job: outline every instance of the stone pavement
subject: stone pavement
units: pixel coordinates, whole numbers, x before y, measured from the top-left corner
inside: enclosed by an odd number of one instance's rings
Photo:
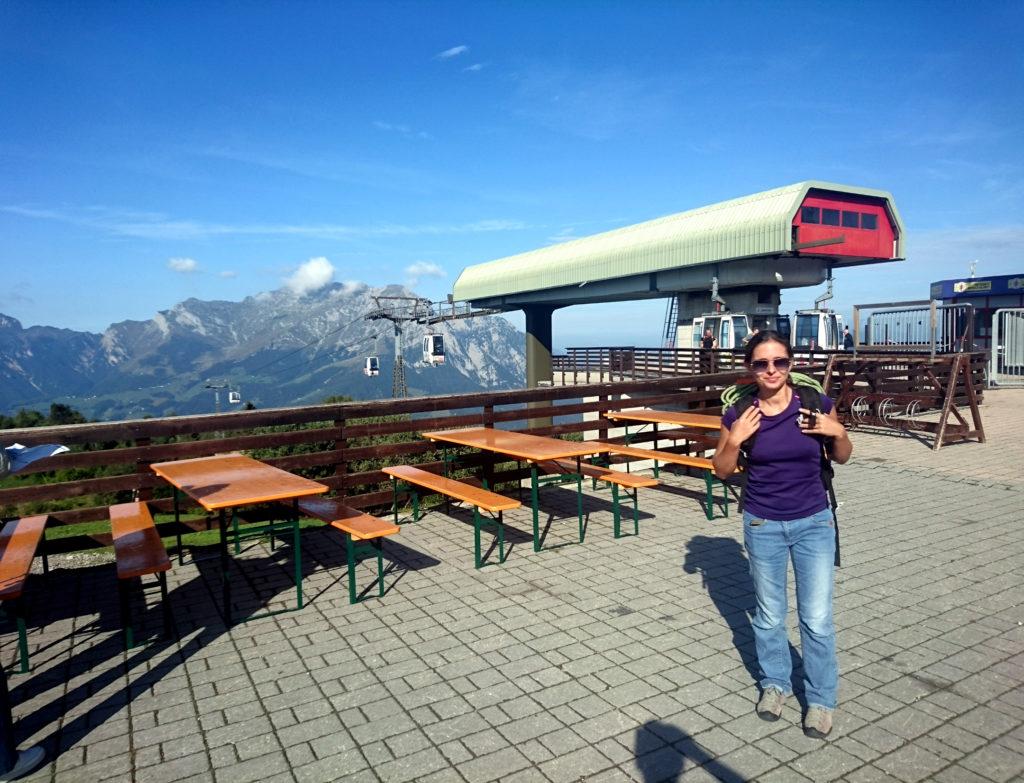
[[[587,541],[575,544],[575,499],[569,488],[542,490],[548,549],[532,552],[528,511],[510,514],[511,553],[503,567],[473,570],[471,514],[435,511],[385,544],[395,562],[386,597],[348,605],[343,548],[330,531],[311,531],[304,537],[307,607],[225,630],[217,615],[218,585],[213,561],[173,568],[170,591],[180,638],[122,654],[112,565],[57,568],[30,605],[33,672],[9,677],[20,745],[45,744],[49,763],[27,779],[34,781],[418,781],[824,781],[1010,781],[1024,776],[1024,528],[1022,524],[1024,389],[987,392],[984,413],[990,443],[949,446],[935,453],[913,438],[857,431],[853,462],[837,469],[844,566],[837,571],[836,616],[841,672],[841,704],[832,738],[824,743],[802,737],[799,704],[792,698],[776,724],[757,720],[751,621],[752,595],[737,517],[706,521],[697,500],[703,482],[696,477],[667,476],[663,487],[641,491],[641,535],[613,540],[608,492],[587,492]],[[293,598],[287,581],[289,550],[252,545],[243,557],[248,588],[239,592],[240,609],[277,608]],[[14,634],[4,630],[3,662],[15,659]],[[159,612],[152,599],[143,620],[158,630]],[[358,572],[363,586],[372,574],[368,563]]]

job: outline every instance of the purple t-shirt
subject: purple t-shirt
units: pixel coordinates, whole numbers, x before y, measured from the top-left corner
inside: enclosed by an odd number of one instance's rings
[[[759,517],[776,520],[793,520],[814,514],[828,507],[826,492],[821,480],[820,463],[820,441],[800,431],[797,420],[800,405],[799,398],[795,392],[789,405],[783,412],[772,416],[762,415],[750,458],[746,495],[746,510]],[[730,429],[737,418],[736,408],[730,407],[722,417],[722,425]],[[834,407],[831,398],[821,395],[823,413],[829,413]]]

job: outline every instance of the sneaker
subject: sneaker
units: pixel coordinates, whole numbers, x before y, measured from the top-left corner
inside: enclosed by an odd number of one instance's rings
[[[832,711],[818,706],[813,706],[808,709],[804,719],[803,729],[805,736],[815,739],[825,739],[830,733],[832,729]]]
[[[786,696],[780,689],[770,686],[764,690],[760,700],[757,705],[756,710],[757,715],[763,720],[774,722],[780,718]]]

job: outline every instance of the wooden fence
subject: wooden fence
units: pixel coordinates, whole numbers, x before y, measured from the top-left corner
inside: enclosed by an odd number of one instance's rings
[[[2,431],[3,443],[62,443],[73,450],[32,464],[27,471],[0,482],[0,514],[6,517],[45,512],[51,514],[51,524],[71,524],[106,519],[108,504],[136,498],[152,501],[154,510],[171,510],[170,488],[149,469],[151,463],[243,450],[281,468],[306,475],[328,485],[334,493],[360,509],[390,504],[391,492],[381,468],[394,464],[417,464],[435,468],[440,464],[437,447],[418,436],[422,431],[473,426],[495,426],[547,435],[570,435],[596,429],[606,438],[610,422],[583,421],[583,415],[636,406],[638,396],[646,406],[677,406],[719,412],[719,391],[736,380],[739,372],[498,392],[354,402],[301,407]],[[92,536],[90,540],[73,536],[58,549],[76,549],[109,544],[109,535]],[[514,463],[494,476],[497,482],[516,480],[521,477]],[[472,468],[483,463],[478,454],[464,454],[461,465]],[[549,426],[530,428],[530,423],[545,418],[555,422]]]
[[[707,373],[737,371],[743,368],[743,349],[714,350],[706,353],[700,349],[684,348],[590,347],[568,348],[566,354],[552,356],[552,372],[559,373],[564,384],[590,383],[595,378],[614,380],[636,380],[693,375]],[[794,352],[797,363],[821,371],[831,356],[843,352],[802,350]]]

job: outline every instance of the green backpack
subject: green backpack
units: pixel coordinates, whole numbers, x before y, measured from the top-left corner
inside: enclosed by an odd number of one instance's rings
[[[839,522],[836,514],[837,502],[833,486],[834,471],[831,458],[832,438],[814,435],[820,444],[821,468],[820,472],[823,485],[826,490],[834,520],[835,538],[835,565],[840,567]],[[821,398],[824,389],[813,377],[799,372],[790,372],[790,382],[802,408],[821,414],[822,409]],[[729,407],[735,408],[737,415],[741,415],[755,400],[758,386],[754,383],[732,385],[723,391],[720,397],[724,410]],[[745,504],[748,475],[747,467],[757,433],[755,432],[741,444],[737,464],[743,469],[739,475],[740,489],[740,510]]]

